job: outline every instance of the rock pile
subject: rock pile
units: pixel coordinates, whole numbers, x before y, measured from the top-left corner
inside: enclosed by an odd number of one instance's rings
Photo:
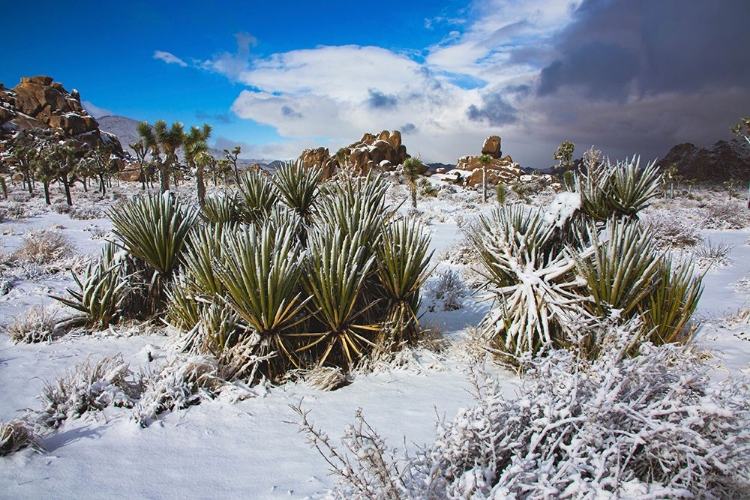
[[[59,133],[64,137],[82,142],[93,148],[103,144],[112,145],[117,153],[122,153],[121,145],[116,137],[100,131],[97,121],[84,110],[81,104],[79,93],[75,90],[69,92],[58,82],[47,76],[22,77],[21,83],[12,89],[7,89],[0,82],[0,137],[12,135],[18,130],[51,129]]]
[[[371,171],[392,171],[409,157],[406,147],[402,142],[401,132],[397,131],[383,131],[377,135],[365,133],[359,141],[341,149],[336,155],[331,155],[328,148],[307,149],[301,154],[299,159],[305,167],[317,166],[324,170],[324,179],[332,176],[338,168],[346,167],[361,175],[365,175]]]
[[[675,146],[669,152],[658,164],[663,171],[673,166],[684,179],[694,179],[700,182],[722,182],[732,179],[745,182],[750,181],[750,146],[744,141],[737,139],[729,141],[720,140],[710,147],[706,148],[699,148],[692,144],[686,143]]]

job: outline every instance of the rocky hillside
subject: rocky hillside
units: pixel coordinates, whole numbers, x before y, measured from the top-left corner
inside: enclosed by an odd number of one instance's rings
[[[668,153],[658,164],[663,170],[675,165],[679,175],[686,179],[695,179],[701,182],[722,182],[731,179],[746,182],[750,181],[750,145],[739,139],[735,139],[728,141],[722,140],[707,148],[701,148],[689,143],[681,144],[674,147]]]
[[[122,153],[120,142],[116,137],[101,130],[97,121],[85,111],[81,105],[80,96],[76,90],[69,92],[58,82],[47,76],[22,77],[21,83],[12,89],[8,89],[0,82],[0,140],[9,138],[19,130],[32,131],[36,129],[52,130],[60,134],[66,139],[76,140],[93,148],[105,144],[113,145],[116,152]]]

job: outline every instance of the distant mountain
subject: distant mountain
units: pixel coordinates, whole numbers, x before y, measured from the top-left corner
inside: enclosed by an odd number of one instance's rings
[[[129,145],[141,140],[137,132],[137,127],[140,122],[136,120],[126,117],[109,115],[101,117],[97,119],[100,130],[113,134],[119,138],[124,150],[134,156],[134,152]],[[269,163],[262,160],[239,158],[238,165],[242,167],[248,168],[257,163],[264,169],[269,169]],[[209,148],[209,152],[216,158],[224,158],[224,154],[222,150]]]
[[[663,170],[673,166],[677,168],[678,173],[686,179],[695,179],[699,181],[721,182],[733,179],[746,182],[750,181],[750,145],[738,139],[733,139],[729,141],[720,140],[708,148],[701,148],[689,143],[680,144],[672,148],[669,152],[658,164]]]

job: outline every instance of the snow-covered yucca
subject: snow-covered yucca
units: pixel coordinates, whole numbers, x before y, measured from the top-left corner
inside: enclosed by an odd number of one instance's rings
[[[586,215],[599,221],[605,221],[611,217],[623,217],[632,218],[637,217],[638,212],[646,208],[659,194],[661,174],[654,161],[642,169],[640,165],[640,157],[614,163],[607,159],[601,162],[595,157],[586,162],[586,170],[578,173],[575,180],[575,189],[581,196],[581,209]]]
[[[81,277],[72,272],[72,276],[79,290],[66,288],[70,297],[52,297],[83,314],[78,317],[65,322],[71,324],[78,322],[101,328],[105,328],[119,319],[123,312],[123,308],[130,286],[128,278],[122,271],[124,255],[118,253],[115,245],[108,241],[103,248],[99,258],[96,262],[89,264]]]
[[[340,476],[333,497],[350,499],[535,498],[745,498],[750,482],[750,395],[744,384],[729,382],[719,388],[711,385],[699,355],[691,347],[672,344],[659,347],[643,343],[638,357],[623,356],[633,329],[627,328],[609,333],[612,346],[597,361],[582,360],[569,351],[556,351],[528,363],[523,388],[518,398],[509,400],[502,396],[502,384],[491,375],[481,372],[475,374],[476,406],[460,410],[452,422],[441,422],[434,443],[412,455],[396,459],[392,450],[358,413],[358,424],[348,427],[342,441],[348,453],[337,451],[326,434],[313,426],[301,408],[302,426],[312,444],[325,456],[334,474]]]
[[[323,175],[323,170],[316,167],[304,168],[300,162],[290,163],[278,168],[273,178],[274,188],[280,200],[295,211],[308,223],[313,213],[316,201],[320,192],[319,186]]]
[[[128,364],[124,362],[122,355],[108,356],[93,364],[88,359],[54,382],[46,381],[40,398],[43,403],[43,408],[33,413],[35,421],[43,427],[57,428],[67,419],[78,418],[91,411],[99,411],[109,406],[132,407],[140,394],[142,387],[140,378],[130,371]]]
[[[239,207],[239,200],[236,193],[216,193],[205,198],[199,213],[200,217],[204,222],[212,224],[217,224],[238,222],[241,217],[241,211]]]
[[[479,327],[493,332],[497,349],[517,357],[527,352],[534,354],[542,347],[565,337],[565,330],[571,326],[571,318],[580,314],[585,284],[575,272],[575,262],[570,249],[561,246],[559,238],[559,221],[547,218],[543,210],[516,204],[496,208],[489,217],[480,216],[478,225],[466,234],[479,253],[481,267],[477,270],[485,279],[484,287],[494,295],[495,305]]]
[[[254,223],[262,220],[268,217],[279,199],[273,184],[268,177],[264,175],[259,171],[250,170],[240,177],[240,182],[238,186],[239,205],[238,205],[243,221],[247,223]]]

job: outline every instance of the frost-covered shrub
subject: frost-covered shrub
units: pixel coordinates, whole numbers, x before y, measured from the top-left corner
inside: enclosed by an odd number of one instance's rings
[[[30,447],[38,450],[42,447],[38,442],[36,437],[25,421],[20,419],[15,419],[7,423],[0,422],[0,456],[6,456],[22,449]]]
[[[23,314],[16,317],[10,324],[5,327],[6,332],[12,341],[18,343],[32,343],[47,342],[53,340],[57,333],[56,328],[56,312],[44,307],[40,305],[33,306]]]
[[[743,498],[750,484],[750,394],[743,384],[730,382],[718,388],[710,385],[706,368],[691,347],[672,345],[657,347],[644,343],[639,357],[622,357],[622,349],[615,349],[593,362],[583,360],[566,351],[555,351],[527,364],[523,390],[517,399],[507,400],[502,394],[502,383],[486,373],[475,374],[476,406],[460,410],[453,421],[440,423],[434,443],[411,456],[396,457],[377,432],[357,413],[358,424],[348,427],[342,441],[348,453],[336,451],[327,435],[310,424],[306,413],[297,408],[310,443],[324,456],[339,479],[332,496],[339,498],[411,498],[418,499],[459,498],[708,498],[712,499]]]
[[[34,264],[41,265],[51,264],[69,257],[73,256],[73,246],[69,239],[60,231],[42,229],[40,230],[31,230],[22,236],[22,246],[13,253],[19,258]]]
[[[102,209],[95,205],[86,205],[84,206],[77,206],[69,207],[68,213],[71,219],[78,220],[84,220],[101,219],[104,215]]]
[[[693,255],[699,267],[706,269],[713,266],[722,267],[727,266],[730,262],[729,256],[734,246],[723,242],[720,242],[715,244],[708,240],[703,244],[695,248],[693,252]]]
[[[649,231],[657,244],[661,248],[676,248],[691,247],[696,245],[701,242],[703,238],[700,232],[698,221],[692,220],[691,216],[693,211],[682,209],[675,209],[665,210],[653,210],[641,216],[640,219],[645,229]]]
[[[729,229],[742,229],[750,225],[750,212],[744,204],[740,202],[731,202],[710,203],[706,208],[708,214],[704,221],[704,229],[711,229],[726,230]]]
[[[448,311],[459,310],[462,306],[460,299],[466,296],[466,288],[459,272],[452,269],[447,269],[437,275],[439,276],[430,285],[428,291],[428,296],[433,299],[442,303],[443,310]]]
[[[88,359],[54,382],[46,381],[40,398],[43,403],[43,408],[35,413],[35,420],[43,427],[57,428],[67,419],[79,418],[88,412],[100,411],[107,407],[112,406],[132,408],[142,389],[142,381],[128,367],[121,355],[108,356],[93,364]]]
[[[145,388],[135,410],[134,417],[141,426],[145,427],[161,413],[175,409],[183,409],[199,403],[203,397],[213,398],[220,392],[221,386],[225,384],[225,380],[221,376],[218,360],[214,356],[192,355],[190,356],[179,356],[174,359],[157,374],[145,380]]]

